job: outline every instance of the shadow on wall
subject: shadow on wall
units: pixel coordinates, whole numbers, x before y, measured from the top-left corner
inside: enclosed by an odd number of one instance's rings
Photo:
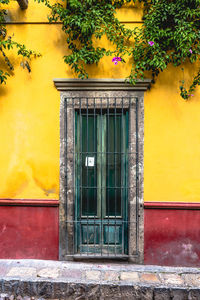
[[[151,89],[155,88],[160,89],[162,88],[165,94],[167,89],[167,96],[171,92],[174,96],[177,95],[175,94],[180,95],[180,86],[182,85],[182,81],[184,81],[184,86],[187,90],[188,89],[192,83],[192,78],[194,78],[197,73],[198,67],[198,65],[194,63],[192,66],[189,62],[187,62],[179,67],[175,67],[171,65],[169,65],[167,69],[160,73],[156,79],[156,80],[155,84],[152,84]],[[185,100],[180,96],[180,99]],[[149,78],[151,77],[150,75]]]
[[[5,84],[0,84],[0,106],[3,100],[4,98],[5,100],[4,96],[5,98],[8,92],[8,90]]]

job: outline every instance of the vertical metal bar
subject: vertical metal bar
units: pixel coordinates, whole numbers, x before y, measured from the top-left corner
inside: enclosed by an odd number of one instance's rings
[[[98,112],[97,119],[97,212],[99,233],[99,249],[101,246],[101,156],[101,135],[102,133],[100,129],[101,124],[100,123],[100,116]],[[99,107],[99,100],[97,97],[97,104]]]
[[[96,198],[97,195],[97,191],[96,186],[97,188],[96,173],[97,157],[97,155],[95,155],[96,149],[95,144],[96,146],[96,114],[95,116],[96,112],[96,109],[95,98],[93,98],[93,104],[94,108],[93,113],[93,123],[94,121],[93,125],[94,127],[93,132],[94,144],[93,145],[94,149],[93,147],[94,155],[94,185],[95,183],[94,194]],[[96,256],[96,224],[95,220],[96,216],[94,214],[94,252]],[[98,208],[98,205],[97,206]]]
[[[65,209],[65,215],[67,218],[67,210],[68,198],[67,199],[68,192],[67,194],[68,188],[68,174],[67,170],[68,160],[68,141],[67,136],[68,138],[67,128],[68,130],[67,121],[68,121],[67,114],[67,98],[65,98],[64,101],[64,134],[66,141],[66,150],[65,167],[65,197],[66,197],[64,209]],[[69,249],[69,245],[68,230],[66,230],[67,239],[67,255],[69,254],[68,247]],[[68,225],[66,222],[65,229]]]
[[[122,96],[122,100],[121,117],[121,150],[122,154],[120,155],[121,167],[121,207],[122,225],[122,254],[124,254],[124,232],[125,226],[124,221],[125,223],[125,217],[124,208],[125,202],[124,204],[125,199],[124,195],[125,189],[124,191],[125,183],[125,164],[124,166],[125,158],[125,140],[124,121],[124,109],[123,105],[125,104],[123,102],[124,100]]]
[[[138,253],[138,234],[139,232],[138,227],[139,221],[139,217],[138,196],[139,196],[138,193],[139,192],[138,189],[139,171],[138,158],[139,152],[138,135],[138,98],[136,98],[135,109],[135,119],[136,137],[136,250]]]
[[[73,121],[72,119],[73,123],[72,127],[73,129],[73,160],[72,176],[73,188],[72,186],[73,194],[73,205],[72,203],[73,209],[73,216],[75,216],[75,170],[74,172],[75,168],[75,117],[74,102],[74,98],[72,98],[72,107]],[[73,233],[73,253],[75,249],[75,236]],[[74,222],[71,224],[70,225],[70,231],[72,226],[73,228],[72,232],[75,233],[75,229]],[[71,254],[73,254],[72,252]]]
[[[126,234],[125,238],[126,244],[125,243],[126,249],[126,253],[128,253],[128,249],[129,237],[128,239],[129,233],[129,227],[130,223],[129,222],[130,218],[130,214],[128,208],[129,208],[129,204],[130,194],[129,195],[130,189],[130,182],[129,178],[130,172],[129,164],[130,160],[129,159],[130,145],[129,140],[130,142],[130,132],[129,128],[131,128],[130,125],[130,97],[129,99],[129,106],[127,102],[128,109],[127,107],[127,110],[125,120],[125,128],[126,132],[125,147],[126,150],[125,161],[125,203],[126,224]]]
[[[116,183],[117,179],[116,174],[117,176],[116,171],[117,171],[116,168],[117,163],[116,158],[117,142],[117,138],[116,131],[117,133],[116,122],[116,116],[117,112],[116,111],[116,98],[115,98],[114,115],[114,124],[115,122],[114,131],[114,178],[115,194],[115,235],[114,233],[115,239],[115,257],[116,255]]]
[[[109,140],[110,142],[109,135],[109,103],[109,98],[107,98],[107,126],[106,130],[107,134],[107,149],[108,153],[107,154],[107,179],[108,177],[107,182],[108,186],[106,188],[106,199],[107,203],[106,203],[108,207],[108,239],[108,244],[107,249],[108,247],[107,253],[108,251],[108,257],[110,253],[110,244],[109,246],[110,241],[110,237],[109,233],[110,229],[110,205],[109,200],[110,202],[109,193],[109,169],[110,171],[109,164],[110,160],[109,157],[110,153],[109,152]]]
[[[102,123],[102,98],[100,98],[101,107],[100,108],[101,124],[101,255],[102,257],[103,239],[103,214],[102,207],[103,209],[102,205],[103,199],[102,194],[103,196],[102,189],[102,159],[103,145],[102,128],[103,128]]]
[[[73,202],[74,210],[73,218],[74,234],[74,242],[73,253],[74,255],[76,251],[77,241],[77,225],[76,220],[77,222],[77,209],[76,211],[77,203],[76,205],[77,201],[78,193],[77,189],[78,181],[77,171],[78,157],[78,145],[77,140],[78,142],[77,136],[78,132],[77,127],[78,126],[77,115],[75,108],[74,110],[75,120],[74,124],[75,128],[74,137],[74,156],[75,154],[74,167],[75,170],[74,175],[74,198],[74,204]]]
[[[80,147],[79,141],[80,143],[79,130],[79,120],[78,115],[76,110],[74,110],[75,116],[75,187],[74,204],[75,208],[74,213],[74,226],[75,230],[74,234],[75,238],[74,249],[74,255],[76,252],[76,250],[78,246],[78,222],[77,224],[78,218],[77,210],[78,208],[78,200],[80,196],[79,185],[80,180],[79,171],[79,167],[80,161],[79,157]]]
[[[88,217],[89,207],[88,203],[89,205],[88,196],[88,98],[86,98],[86,118],[87,120],[86,125],[87,123],[86,128],[86,141],[87,139],[86,143],[87,142],[86,146],[87,150],[86,151],[87,167],[87,255],[89,254],[88,251],[89,253],[88,249],[89,251],[88,243],[89,245],[88,236]]]
[[[82,236],[81,232],[82,228],[81,218],[82,214],[82,202],[83,194],[82,196],[83,191],[82,184],[82,115],[81,104],[82,100],[83,99],[79,98],[79,117],[80,141],[80,188],[80,196],[81,196],[79,200],[79,218],[77,226],[78,224],[79,234],[79,241],[80,255],[82,255],[82,248],[81,248],[83,243],[82,242]]]
[[[128,176],[126,184],[126,209],[128,221],[128,224],[126,225],[129,225],[127,229],[128,237],[128,244],[129,242],[131,237],[130,236],[130,227],[132,226],[130,222],[134,221],[131,219],[130,210],[130,196],[131,192],[130,187],[130,170],[129,165],[131,153],[131,146],[129,142],[128,144],[128,162],[126,162],[126,166],[128,174]],[[131,100],[129,97],[128,112],[129,112],[128,117],[128,128],[130,128],[129,132],[128,133],[128,139],[131,140],[130,135],[132,129],[131,128],[131,117],[130,119],[131,113]]]

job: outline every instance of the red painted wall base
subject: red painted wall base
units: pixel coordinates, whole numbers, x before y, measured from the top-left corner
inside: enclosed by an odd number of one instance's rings
[[[149,209],[145,209],[144,236],[144,256],[145,264],[172,266],[187,266],[200,267],[200,213],[199,206],[194,209],[194,206],[189,209],[183,206],[177,208],[169,209],[170,204],[160,207],[155,207],[148,205]]]
[[[163,265],[170,266],[189,266],[200,267],[200,204],[160,203],[145,203],[144,220],[144,258],[145,264]],[[54,200],[49,201],[45,200],[16,200],[2,199],[0,202],[0,258],[5,259],[47,259],[58,260],[59,246],[59,228],[58,201]]]
[[[47,202],[45,206],[40,206],[43,204],[33,201],[27,204],[24,200],[21,205],[19,201],[14,200],[14,205],[13,203],[2,206],[4,202],[1,202],[0,211],[0,258],[5,259],[47,259],[58,260],[58,203],[56,206]]]

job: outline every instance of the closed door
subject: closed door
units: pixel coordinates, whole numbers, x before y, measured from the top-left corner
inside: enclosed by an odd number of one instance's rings
[[[77,110],[75,113],[75,139],[76,143],[75,150],[75,230],[75,248],[77,254],[113,256],[127,254],[128,244],[128,148],[128,111],[121,109],[87,109],[85,110]]]

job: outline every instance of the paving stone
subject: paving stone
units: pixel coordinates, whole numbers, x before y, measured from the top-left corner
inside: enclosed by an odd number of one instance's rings
[[[125,286],[120,286],[121,296],[121,298],[119,299],[125,300],[129,300],[127,299],[133,300],[131,299],[138,300],[152,300],[153,298],[153,288],[152,290],[149,286],[148,288],[140,286],[134,285],[128,285],[130,286],[123,285]]]
[[[43,281],[45,282],[38,282],[37,287],[37,295],[41,297],[51,298],[53,294],[53,286],[51,282],[47,282]]]
[[[141,287],[141,289],[140,300],[152,300],[153,298],[153,288],[149,287]]]
[[[9,270],[9,271],[6,275],[6,276],[11,277],[31,277],[36,275],[36,268],[20,267],[14,267]]]
[[[152,300],[153,298],[153,289],[149,287],[142,287],[144,286],[141,287],[140,300]]]
[[[63,297],[67,288],[68,288],[68,283],[60,282],[54,282],[53,285],[53,293],[54,291],[53,296],[56,298],[63,299]]]
[[[91,300],[96,299],[100,299],[100,286],[99,284],[95,284],[97,285],[90,286],[89,290],[87,292],[86,296],[87,298],[85,299],[89,299]]]
[[[170,291],[169,289],[161,288],[154,288],[154,298],[152,299],[157,300],[171,300]]]
[[[171,299],[174,300],[188,300],[188,291],[185,289],[172,289],[171,292]]]
[[[133,281],[139,281],[139,277],[137,272],[121,272],[120,277],[121,280],[124,281],[133,282],[131,281],[135,282]]]
[[[178,285],[182,285],[184,283],[183,279],[180,275],[176,274],[168,273],[170,274],[162,274],[161,277],[163,279],[163,283],[169,285],[167,284]]]
[[[28,292],[26,295],[29,295],[33,297],[37,296],[38,292],[37,286],[37,282],[30,281],[29,283]]]
[[[59,269],[57,268],[43,268],[45,269],[41,269],[38,273],[37,271],[37,277],[50,278],[57,278],[59,275]]]
[[[101,276],[101,272],[99,271],[87,271],[85,272],[86,276],[86,279],[93,280],[100,280]]]
[[[7,266],[3,265],[0,265],[0,276],[3,277],[7,274],[5,273],[8,273],[8,269],[9,270]]]
[[[106,281],[119,281],[119,274],[118,272],[114,272],[108,271],[109,272],[105,272],[103,275],[103,280]]]
[[[190,289],[188,297],[188,300],[199,300],[200,298],[200,289]]]
[[[10,290],[10,286],[9,281],[3,280],[1,280],[0,283],[0,293],[4,293],[11,292]]]
[[[96,300],[100,299],[100,286],[97,284],[77,284],[73,286],[73,294],[70,295],[70,297],[67,295],[65,295],[69,297],[64,298],[67,299],[85,300],[87,300],[85,299],[91,300],[95,299]]]
[[[184,277],[185,283],[190,286],[200,286],[200,274],[185,274]]]
[[[82,278],[82,274],[81,270],[73,270],[66,269],[62,270],[62,271],[60,275],[61,277],[74,279],[80,279]]]
[[[0,294],[0,300],[5,300],[9,299],[9,295],[7,294]]]
[[[23,288],[22,294],[24,295],[24,299],[22,300],[26,300],[26,296],[29,295],[33,294],[31,292],[31,285],[29,281],[23,281],[23,287],[21,284],[21,290]],[[30,300],[28,296],[27,300]]]
[[[160,281],[157,275],[153,273],[143,273],[145,274],[141,274],[140,279],[141,282],[154,283],[160,283]]]
[[[105,300],[103,299],[110,300],[121,299],[121,295],[120,286],[118,285],[101,285],[100,290],[100,299]]]
[[[188,297],[188,300],[199,300],[200,298],[200,289],[190,289]]]

